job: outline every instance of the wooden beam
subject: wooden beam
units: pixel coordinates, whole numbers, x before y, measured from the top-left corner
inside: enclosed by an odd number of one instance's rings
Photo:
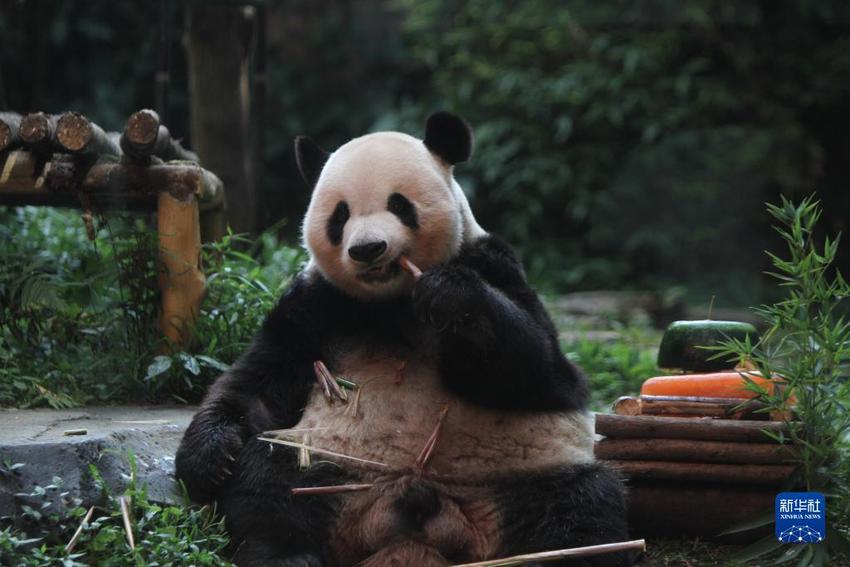
[[[796,467],[795,465],[757,464],[697,463],[649,461],[606,460],[607,463],[619,469],[632,479],[644,479],[692,482],[705,482],[737,484],[751,484],[763,486],[781,486],[788,482]]]
[[[773,443],[756,443],[711,441],[672,439],[624,439],[606,438],[595,444],[595,454],[597,458],[607,460],[638,460],[684,462],[723,463],[758,464],[790,464],[798,457],[792,446]]]
[[[13,151],[6,155],[0,174],[0,203],[11,204],[52,204],[53,200],[66,206],[74,206],[74,199],[63,198],[81,191],[92,197],[98,205],[103,203],[112,208],[124,202],[133,208],[150,208],[155,205],[157,193],[163,191],[171,193],[175,198],[184,199],[191,195],[198,199],[201,210],[217,210],[223,206],[224,192],[221,180],[214,174],[195,164],[185,163],[158,164],[147,167],[110,161],[108,157],[83,171],[75,170],[81,165],[69,156],[54,156],[39,172],[37,158],[28,151]]]
[[[644,416],[624,416],[609,414],[596,414],[596,433],[612,438],[657,438],[752,442],[770,442],[770,438],[763,431],[768,431],[775,434],[788,432],[788,425],[783,422],[771,422],[728,420],[705,418],[691,418]]]

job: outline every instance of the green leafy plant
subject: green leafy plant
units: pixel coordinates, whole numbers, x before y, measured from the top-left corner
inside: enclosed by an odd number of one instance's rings
[[[137,484],[135,461],[131,454],[129,460],[132,473],[126,491],[119,495],[112,494],[95,466],[90,467],[91,477],[102,492],[102,499],[85,522],[89,510],[77,498],[68,509],[57,509],[45,495],[62,483],[60,479],[54,479],[54,485],[36,488],[28,496],[31,503],[42,503],[23,506],[21,520],[28,524],[32,533],[25,533],[10,526],[0,530],[0,565],[12,567],[75,567],[94,566],[101,567],[166,565],[230,566],[224,552],[229,543],[222,521],[211,507],[171,505],[152,502],[145,487]],[[122,512],[122,499],[126,504],[135,546],[131,549]],[[73,549],[66,549],[73,539]]]
[[[826,238],[822,246],[818,246],[815,232],[822,208],[811,196],[797,205],[783,198],[780,205],[768,205],[769,212],[780,224],[775,228],[787,245],[788,257],[768,253],[775,269],[772,273],[786,293],[783,299],[756,309],[770,327],[756,345],[747,340],[728,340],[717,348],[717,356],[751,361],[761,375],[781,381],[782,387],[768,389],[747,378],[748,388],[754,391],[769,411],[783,412],[789,425],[788,436],[778,435],[777,440],[791,441],[798,452],[799,472],[798,483],[807,490],[823,492],[827,496],[828,532],[825,541],[817,544],[794,546],[786,551],[782,558],[799,560],[801,566],[826,564],[832,554],[850,552],[850,545],[841,530],[847,528],[850,508],[847,489],[850,467],[850,384],[847,365],[850,361],[850,321],[847,310],[850,287],[833,265],[838,248],[839,239]],[[781,545],[772,535],[742,553],[741,557],[752,558],[776,551]]]
[[[276,240],[274,227],[254,241],[229,232],[222,240],[204,245],[203,260],[208,292],[193,330],[195,339],[189,351],[167,356],[157,324],[159,300],[156,282],[156,233],[138,216],[99,218],[91,241],[78,212],[28,207],[0,211],[0,255],[5,259],[0,269],[0,406],[31,407],[72,407],[90,403],[196,401],[204,394],[205,386],[240,355],[283,288],[300,268],[305,254]]]
[[[610,411],[610,405],[617,398],[624,395],[636,394],[645,380],[657,374],[656,358],[657,348],[652,346],[648,336],[657,339],[654,333],[649,334],[641,329],[622,329],[622,337],[608,341],[580,339],[564,346],[567,357],[578,365],[587,376],[591,387],[591,409],[595,411]]]

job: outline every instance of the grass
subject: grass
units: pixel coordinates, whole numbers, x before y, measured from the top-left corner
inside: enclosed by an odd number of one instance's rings
[[[101,489],[102,495],[88,522],[83,522],[89,508],[76,498],[66,507],[57,509],[52,502],[56,492],[62,501],[68,498],[68,492],[61,492],[61,479],[55,478],[52,486],[35,487],[32,493],[24,495],[29,503],[17,519],[0,518],[0,565],[12,567],[74,567],[95,566],[99,567],[126,566],[146,567],[152,565],[229,567],[226,549],[230,542],[222,522],[211,508],[188,505],[155,503],[149,499],[145,487],[135,482],[135,462],[131,454],[129,458],[132,474],[126,489],[120,496],[110,493],[96,467],[92,464],[89,477]],[[129,503],[129,515],[136,548],[130,548],[120,504],[121,497]],[[72,550],[65,549],[80,526],[80,531]],[[6,465],[6,470],[26,465]]]

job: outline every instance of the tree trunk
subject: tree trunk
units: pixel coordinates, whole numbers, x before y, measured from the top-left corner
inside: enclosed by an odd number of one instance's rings
[[[251,97],[248,50],[249,42],[243,9],[239,7],[193,3],[187,9],[189,82],[191,99],[191,129],[192,143],[203,166],[217,174],[223,182],[227,193],[227,221],[235,232],[258,233],[260,228],[258,219],[259,203],[253,167],[251,124]],[[219,235],[204,234],[204,239],[212,239]]]

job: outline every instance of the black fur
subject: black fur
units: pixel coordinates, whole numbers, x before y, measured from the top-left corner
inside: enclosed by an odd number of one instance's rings
[[[415,206],[404,196],[399,193],[393,193],[388,199],[387,208],[390,212],[397,216],[402,223],[412,229],[419,229],[418,218]]]
[[[327,151],[322,148],[311,139],[305,136],[298,136],[295,140],[295,147],[296,159],[299,170],[303,178],[311,190],[315,187],[321,172],[330,155]]]
[[[531,479],[513,479],[497,484],[493,491],[499,495],[503,526],[503,544],[502,557],[542,551],[602,544],[627,540],[626,507],[620,477],[599,463],[569,468]],[[575,567],[630,567],[633,563],[633,553],[621,552],[545,564]]]
[[[451,165],[466,161],[471,157],[473,144],[472,130],[462,118],[455,114],[444,111],[434,112],[427,120],[424,141],[429,150]]]
[[[439,369],[446,386],[471,403],[512,411],[583,409],[588,398],[584,378],[560,353],[556,330],[534,292],[529,287],[520,264],[507,244],[489,235],[463,247],[455,259],[424,274],[411,294],[383,301],[361,302],[342,293],[319,276],[300,276],[280,300],[243,356],[214,383],[183,439],[176,460],[177,474],[195,501],[221,501],[242,565],[293,564],[281,561],[286,555],[321,560],[327,532],[336,511],[336,497],[290,497],[292,486],[343,483],[347,478],[342,468],[331,466],[297,470],[294,450],[255,440],[255,435],[267,429],[291,427],[298,422],[314,381],[312,362],[323,359],[333,371],[334,354],[352,340],[398,352],[414,350],[425,340],[439,344]],[[622,502],[611,479],[598,469],[589,468],[541,479],[526,478],[504,484],[506,521],[534,521],[534,528],[504,528],[518,540],[528,536],[527,548],[538,551],[577,541],[591,541],[591,534],[583,535],[584,524],[594,526],[595,541],[613,541],[625,535],[621,520]],[[435,511],[427,491],[418,491],[399,503],[412,528]],[[508,537],[505,550],[526,548]]]
[[[350,211],[346,201],[340,201],[335,207],[333,212],[327,223],[326,232],[328,239],[333,245],[337,246],[341,243],[343,234],[344,227],[350,216]]]

